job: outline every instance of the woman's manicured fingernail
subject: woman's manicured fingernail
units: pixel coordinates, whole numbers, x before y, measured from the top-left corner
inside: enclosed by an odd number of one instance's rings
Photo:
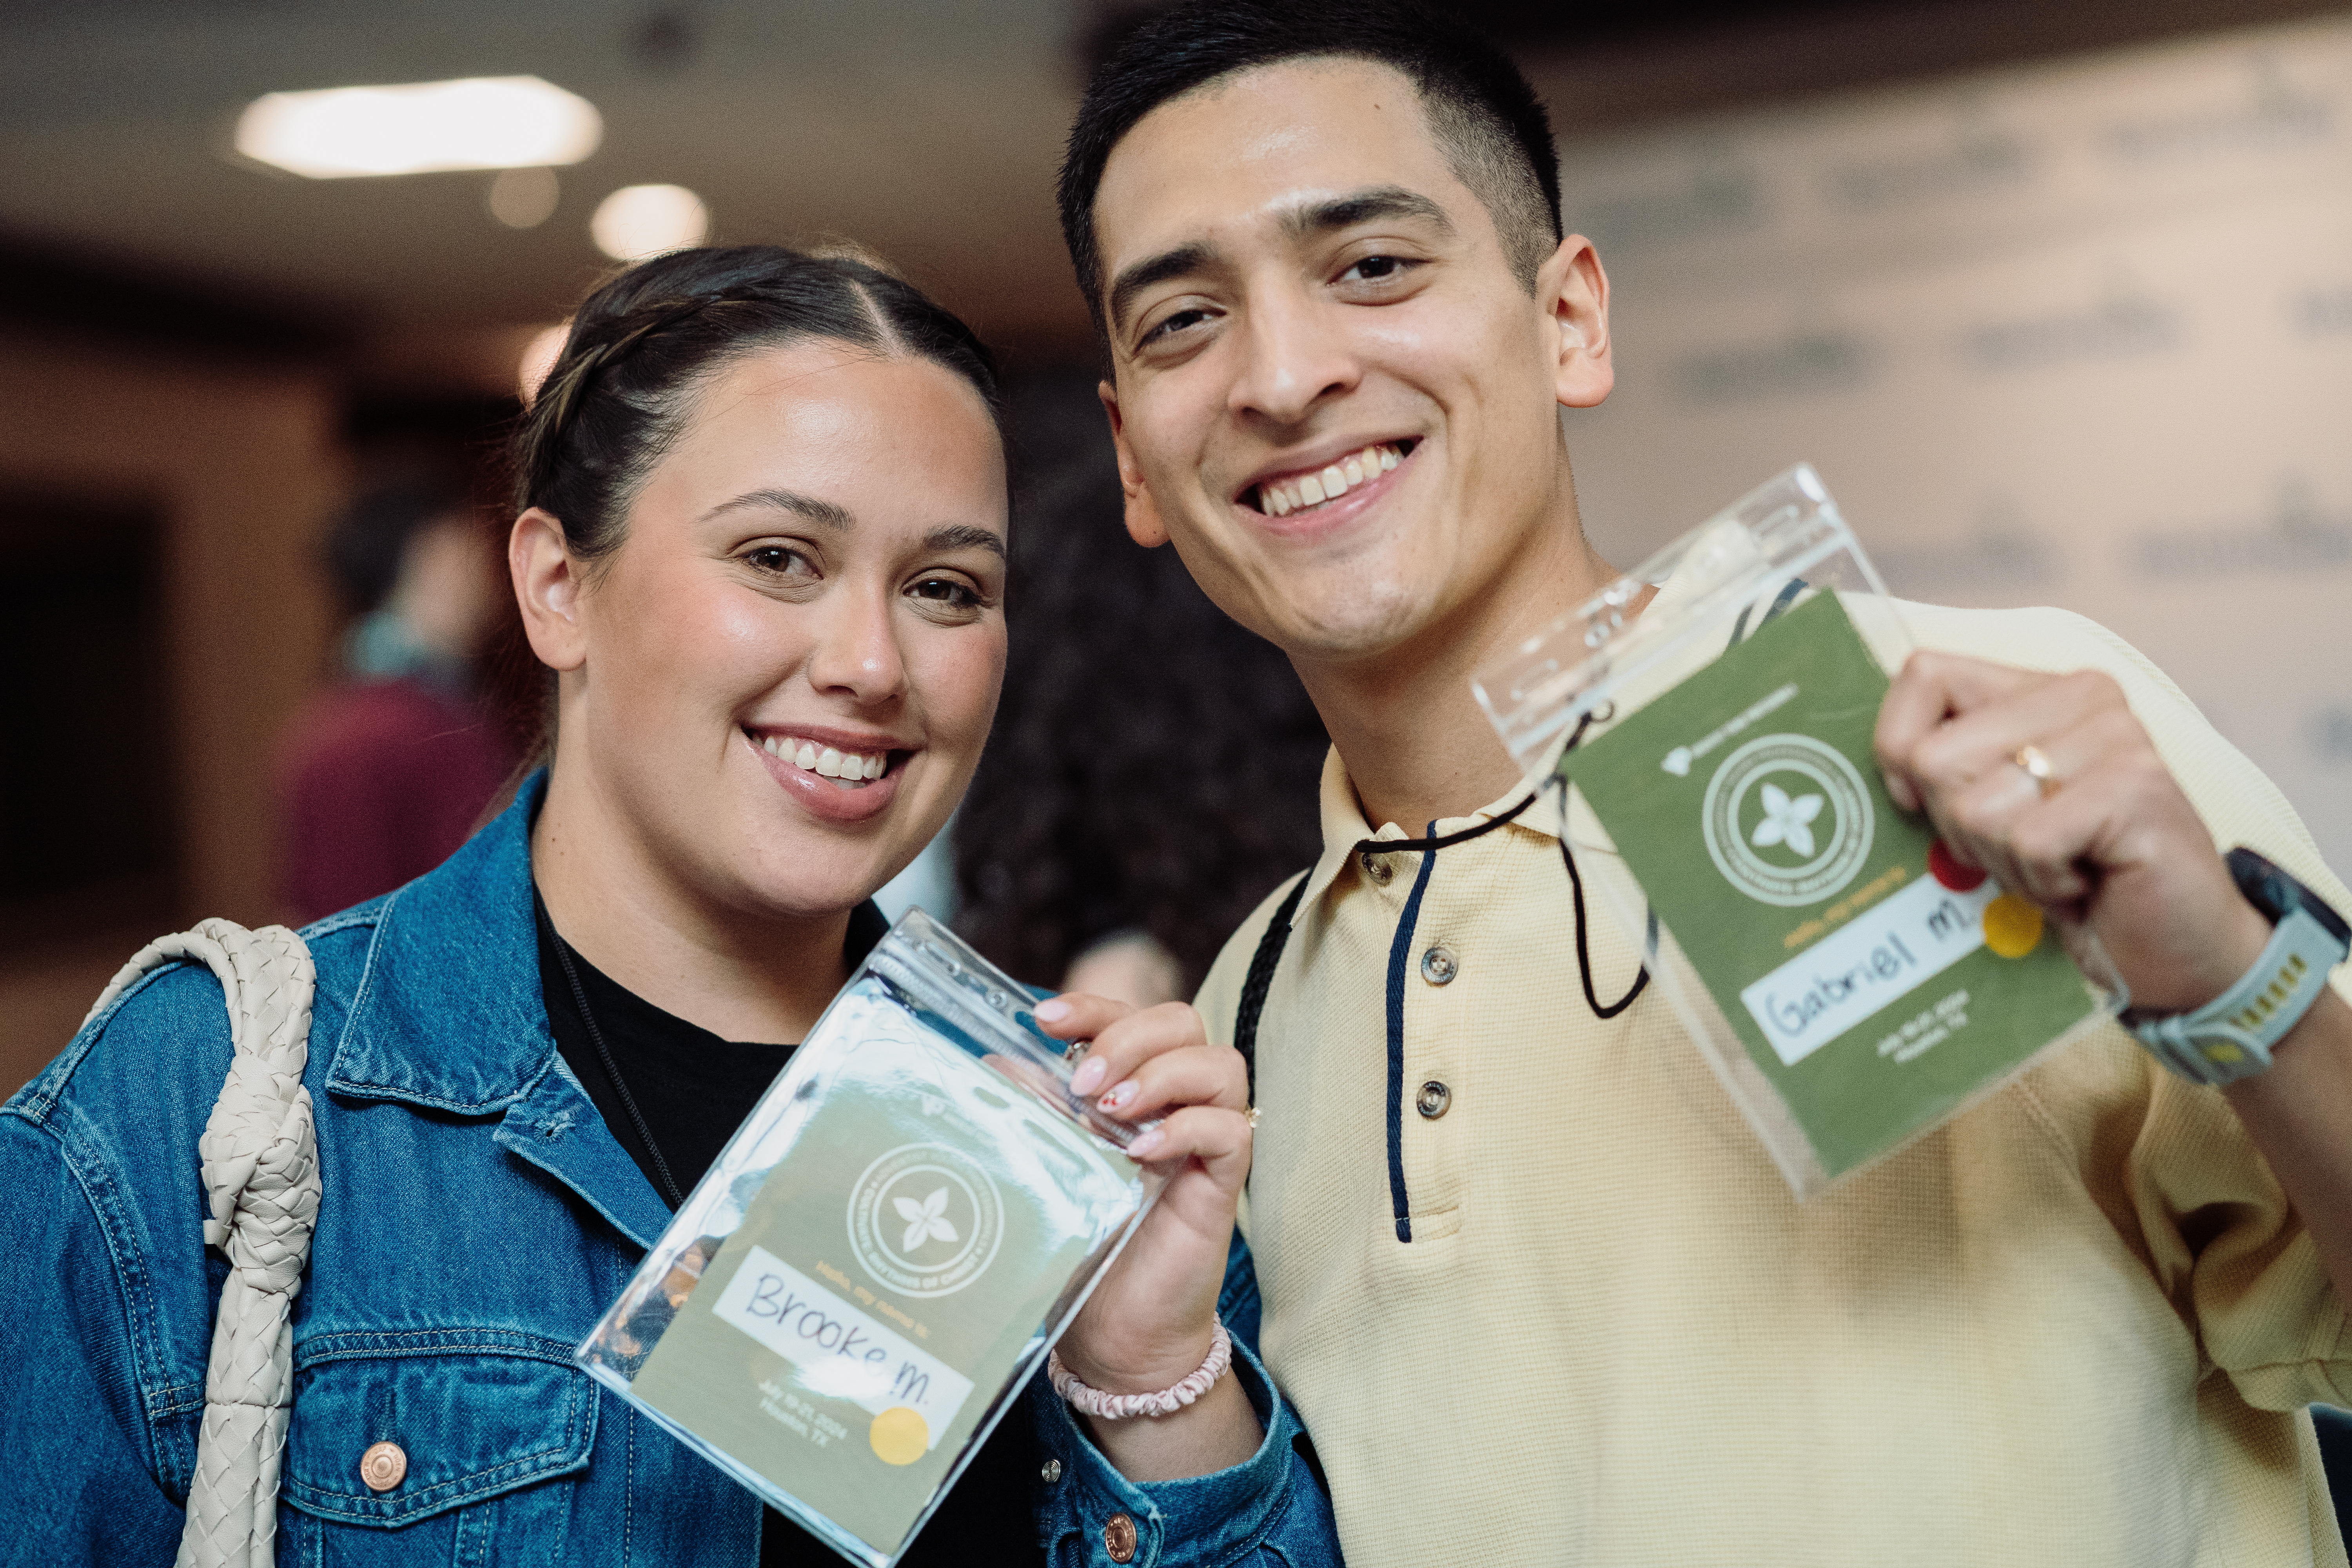
[[[1107,1112],[1117,1111],[1134,1100],[1140,1088],[1136,1080],[1129,1079],[1123,1081],[1106,1093],[1097,1103],[1100,1109]]]
[[[1148,1159],[1160,1149],[1165,1141],[1164,1132],[1155,1128],[1138,1136],[1128,1146],[1127,1152],[1132,1158]]]
[[[1055,998],[1039,1003],[1034,1010],[1034,1015],[1040,1022],[1051,1024],[1061,1022],[1069,1016],[1071,1009],[1067,1003],[1058,998]]]
[[[1075,1096],[1082,1098],[1090,1093],[1098,1086],[1107,1073],[1107,1064],[1102,1060],[1089,1057],[1077,1067],[1071,1082],[1071,1092]]]

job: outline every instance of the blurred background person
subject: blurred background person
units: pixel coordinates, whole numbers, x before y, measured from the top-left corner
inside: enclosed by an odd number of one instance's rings
[[[1147,1005],[1192,995],[1224,939],[1266,892],[1320,852],[1315,791],[1328,742],[1321,723],[1285,657],[1214,609],[1171,551],[1144,551],[1126,535],[1114,456],[1090,377],[1069,375],[1034,383],[1015,407],[1015,430],[1027,469],[1013,541],[1012,649],[993,736],[953,827],[960,931],[1019,978]]]
[[[475,695],[475,664],[497,603],[496,547],[461,492],[430,481],[408,480],[380,487],[347,508],[330,531],[323,555],[335,587],[354,618],[342,640],[342,679],[309,700],[281,742],[277,782],[280,897],[288,923],[299,924],[390,890],[436,867],[464,843],[516,766],[516,749]]]

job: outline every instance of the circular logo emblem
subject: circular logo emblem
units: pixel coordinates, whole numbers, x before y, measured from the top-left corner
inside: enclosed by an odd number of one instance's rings
[[[848,1239],[855,1257],[872,1276],[898,1293],[913,1297],[940,1297],[967,1287],[991,1265],[1003,1236],[1003,1201],[986,1171],[971,1157],[955,1149],[937,1144],[907,1144],[887,1152],[868,1165],[853,1188],[848,1208]]]
[[[1865,861],[1874,838],[1874,811],[1868,788],[1857,768],[1836,749],[1810,736],[1784,732],[1750,741],[1727,755],[1710,779],[1702,805],[1702,827],[1707,853],[1724,877],[1753,900],[1784,908],[1808,905],[1831,897],[1851,881]]]

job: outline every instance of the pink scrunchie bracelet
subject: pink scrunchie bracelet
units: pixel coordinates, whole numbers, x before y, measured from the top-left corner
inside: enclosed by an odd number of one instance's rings
[[[1201,1398],[1231,1366],[1232,1341],[1221,1320],[1213,1319],[1213,1343],[1202,1366],[1169,1389],[1150,1394],[1111,1394],[1085,1384],[1062,1363],[1057,1352],[1049,1352],[1048,1375],[1055,1391],[1075,1408],[1099,1418],[1112,1420],[1171,1415]]]

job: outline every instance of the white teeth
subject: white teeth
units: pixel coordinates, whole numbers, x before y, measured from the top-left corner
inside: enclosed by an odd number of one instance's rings
[[[1375,444],[1350,454],[1318,472],[1276,483],[1261,483],[1257,491],[1259,509],[1268,516],[1278,517],[1340,497],[1353,488],[1401,466],[1402,455],[1392,445]]]
[[[851,784],[881,778],[888,770],[888,752],[869,754],[845,752],[803,741],[796,742],[790,737],[767,736],[757,742],[763,751],[803,770]]]

